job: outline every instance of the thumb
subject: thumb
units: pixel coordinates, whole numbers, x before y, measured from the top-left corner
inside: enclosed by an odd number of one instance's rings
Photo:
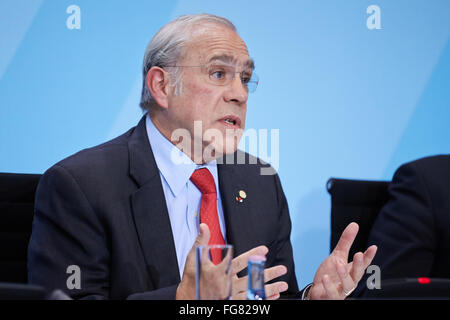
[[[194,246],[204,245],[208,245],[210,238],[210,231],[208,225],[204,223],[201,223],[199,227],[200,229],[199,233],[195,241]]]
[[[196,258],[195,251],[196,246],[203,245],[208,245],[210,238],[210,232],[208,226],[203,222],[200,226],[200,230],[198,235],[186,259],[186,262],[181,282],[177,290],[176,299],[195,299],[195,285],[196,263]]]

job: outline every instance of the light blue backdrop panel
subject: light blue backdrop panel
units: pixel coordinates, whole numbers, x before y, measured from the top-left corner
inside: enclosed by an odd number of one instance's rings
[[[0,9],[0,171],[41,173],[57,161],[81,149],[99,144],[124,132],[138,121],[142,114],[139,108],[142,57],[147,43],[160,27],[181,14],[207,12],[227,17],[235,23],[256,62],[256,70],[261,80],[258,89],[248,100],[247,129],[280,129],[279,172],[290,208],[293,226],[292,234],[297,276],[301,287],[310,282],[319,264],[328,255],[330,231],[330,199],[324,186],[330,176],[365,179],[389,179],[400,164],[424,156],[450,152],[450,89],[450,36],[449,1],[336,0],[320,1],[211,1],[175,0],[169,1],[1,0]],[[66,25],[68,6],[75,4],[81,9],[81,29],[69,30]],[[381,29],[369,30],[366,25],[368,6],[379,5],[381,12]]]

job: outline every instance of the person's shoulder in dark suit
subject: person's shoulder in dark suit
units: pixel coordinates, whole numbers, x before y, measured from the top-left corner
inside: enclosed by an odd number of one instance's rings
[[[418,277],[450,278],[450,224],[450,155],[440,155],[420,159],[402,165],[396,172],[388,188],[389,200],[382,208],[372,229],[369,239],[369,245],[376,244],[379,248],[372,264],[380,267],[382,280],[399,278]],[[365,282],[361,280],[360,287],[365,286]]]
[[[94,298],[108,297],[110,294],[104,286],[90,286],[96,281],[106,281],[110,276],[109,271],[104,267],[109,257],[106,245],[109,233],[104,222],[107,218],[105,210],[102,210],[102,203],[113,203],[123,197],[124,184],[129,183],[126,177],[128,170],[128,152],[127,141],[134,128],[119,137],[97,146],[82,150],[60,161],[47,170],[41,178],[36,192],[35,209],[33,224],[33,230],[28,249],[28,279],[29,283],[41,285],[49,290],[58,289],[65,289],[68,276],[66,269],[69,265],[79,264],[83,273],[81,290],[76,291],[74,297],[88,296]],[[97,280],[88,276],[92,273],[98,276]]]

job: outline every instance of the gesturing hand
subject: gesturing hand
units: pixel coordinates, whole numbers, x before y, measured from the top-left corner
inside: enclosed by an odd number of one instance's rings
[[[246,299],[246,294],[248,286],[248,275],[240,278],[237,275],[240,271],[245,269],[248,265],[248,258],[253,255],[260,255],[265,256],[269,249],[265,246],[259,246],[248,251],[235,258],[232,260],[233,276],[233,283],[232,292],[233,300],[241,300]],[[288,284],[283,281],[278,281],[273,283],[265,285],[265,292],[268,300],[274,300],[280,298],[280,293],[286,291],[288,288]],[[287,268],[282,265],[276,265],[278,266],[271,267],[264,270],[264,279],[266,283],[287,273]]]
[[[313,284],[308,293],[308,299],[331,299],[335,300],[344,299],[354,290],[362,277],[366,268],[370,265],[378,248],[374,245],[368,248],[364,253],[360,252],[355,254],[351,263],[348,263],[348,258],[349,252],[358,232],[359,226],[353,222],[346,227],[341,236],[335,248],[328,258],[319,266],[314,278]]]
[[[195,274],[196,270],[195,253],[195,247],[198,245],[207,245],[210,238],[210,232],[208,226],[203,223],[200,226],[200,231],[192,248],[187,257],[182,279],[177,289],[176,295],[176,299],[195,299]],[[248,283],[248,277],[246,276],[239,278],[237,275],[240,271],[245,269],[248,264],[248,257],[255,255],[261,255],[265,256],[268,252],[268,248],[264,246],[259,246],[248,251],[233,259],[232,262],[232,299],[234,300],[245,299]],[[267,299],[278,299],[281,292],[288,290],[288,284],[283,281],[278,281],[265,286],[265,288]],[[287,270],[286,266],[279,265],[267,269],[264,271],[265,283],[285,274]]]

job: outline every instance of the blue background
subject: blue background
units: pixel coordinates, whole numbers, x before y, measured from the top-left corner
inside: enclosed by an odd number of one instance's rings
[[[366,179],[389,179],[400,164],[424,156],[450,152],[450,86],[450,1],[353,0],[307,1],[227,1],[173,0],[169,1],[1,0],[0,9],[0,172],[42,173],[55,162],[81,149],[101,143],[120,134],[136,124],[142,114],[139,107],[142,59],[147,43],[160,27],[181,14],[208,12],[226,17],[234,22],[256,62],[256,69],[261,81],[258,90],[249,97],[247,128],[264,129],[280,129],[280,161],[279,172],[288,201],[293,224],[292,237],[298,282],[303,286],[311,281],[317,267],[328,254],[330,231],[330,200],[325,188],[326,181],[330,176]],[[81,30],[70,30],[66,27],[67,9],[73,3],[81,8]],[[381,10],[381,30],[369,30],[366,25],[368,5],[377,4]]]

